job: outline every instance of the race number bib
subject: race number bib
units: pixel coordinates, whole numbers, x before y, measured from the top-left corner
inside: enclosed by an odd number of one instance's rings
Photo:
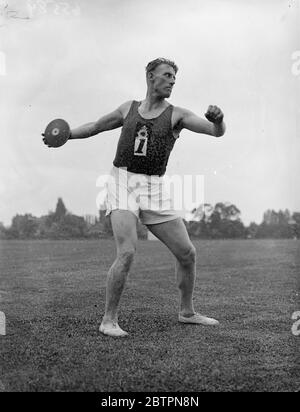
[[[134,155],[137,156],[147,156],[147,148],[149,136],[149,133],[147,128],[146,125],[144,125],[137,131],[137,135],[135,139],[134,151]]]

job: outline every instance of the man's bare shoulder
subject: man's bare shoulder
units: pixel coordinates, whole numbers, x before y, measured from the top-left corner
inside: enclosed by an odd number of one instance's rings
[[[117,110],[121,113],[123,119],[125,119],[129,112],[131,106],[133,102],[133,100],[129,100],[131,101],[128,101],[119,106]]]
[[[191,113],[190,111],[184,108],[177,106],[173,106],[173,124],[178,126],[182,128],[182,124],[181,123],[185,116],[186,116],[190,113]]]
[[[175,114],[179,117],[183,117],[188,114],[192,113],[191,111],[185,108],[180,107],[175,105],[173,110]]]

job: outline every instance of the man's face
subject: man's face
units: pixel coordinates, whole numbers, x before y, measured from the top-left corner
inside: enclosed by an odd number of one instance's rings
[[[157,66],[154,71],[150,73],[150,77],[154,91],[160,96],[166,98],[170,97],[172,90],[176,80],[176,76],[175,71],[172,67],[167,64],[162,64]]]

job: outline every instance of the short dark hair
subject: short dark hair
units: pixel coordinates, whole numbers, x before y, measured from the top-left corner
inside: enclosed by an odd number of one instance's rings
[[[172,61],[168,59],[164,58],[158,58],[154,60],[150,61],[146,67],[146,72],[147,74],[152,71],[156,69],[155,68],[162,64],[166,64],[170,66],[174,69],[175,73],[176,74],[178,70],[178,66]]]

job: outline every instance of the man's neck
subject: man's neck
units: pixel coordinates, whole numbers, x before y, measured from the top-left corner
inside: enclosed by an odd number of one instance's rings
[[[145,99],[142,103],[143,107],[145,111],[154,111],[167,105],[164,97],[158,96],[154,93],[152,93],[149,91],[147,91],[147,94]]]

